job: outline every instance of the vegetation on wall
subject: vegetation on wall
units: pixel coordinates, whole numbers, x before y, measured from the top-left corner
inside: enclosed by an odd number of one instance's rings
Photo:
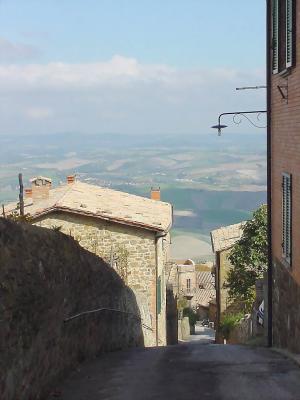
[[[234,246],[229,256],[229,259],[233,267],[229,272],[227,279],[224,286],[229,289],[229,297],[234,300],[242,301],[246,304],[247,308],[251,307],[254,299],[255,291],[255,283],[257,279],[263,277],[263,273],[267,270],[268,251],[267,240],[267,206],[262,204],[253,214],[253,219],[246,222],[243,228],[243,234],[240,240]]]
[[[177,308],[180,316],[181,315],[182,317],[183,313],[183,310],[188,307],[188,302],[186,298],[184,297],[182,293],[180,293],[178,294],[177,303]]]
[[[238,313],[236,314],[227,314],[222,317],[222,320],[219,327],[222,335],[224,339],[228,340],[232,331],[239,323],[244,316],[244,314],[242,313]]]
[[[183,309],[183,317],[188,317],[189,319],[190,326],[195,326],[196,323],[198,318],[197,315],[198,314],[191,309],[192,308],[187,307]]]
[[[29,214],[19,215],[21,214],[17,211],[13,211],[13,212],[7,215],[6,214],[6,218],[15,222],[26,222],[31,223],[32,219],[32,218]]]
[[[127,283],[128,277],[128,257],[129,253],[125,246],[123,245],[117,245],[115,251],[114,258],[116,265],[116,269],[119,275],[123,280],[126,284]]]

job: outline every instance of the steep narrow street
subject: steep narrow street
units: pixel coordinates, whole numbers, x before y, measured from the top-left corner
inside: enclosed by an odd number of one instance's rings
[[[142,349],[135,349],[103,355],[97,359],[82,366],[70,376],[68,380],[50,396],[49,400],[56,396],[63,400],[162,400],[169,399],[178,400],[201,399],[224,400],[251,400],[259,398],[259,400],[295,400],[300,399],[300,368],[291,361],[268,349],[242,346],[220,345],[209,344],[204,346],[198,342],[189,343],[162,348]]]

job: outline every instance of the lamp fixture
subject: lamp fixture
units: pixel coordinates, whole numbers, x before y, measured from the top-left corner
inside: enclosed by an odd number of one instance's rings
[[[232,115],[232,119],[235,124],[238,125],[242,122],[242,117],[244,117],[251,124],[255,127],[258,128],[265,129],[266,127],[267,126],[262,126],[257,124],[251,120],[248,116],[248,114],[253,115],[251,114],[256,114],[256,119],[259,123],[261,114],[264,114],[268,112],[265,110],[257,110],[255,111],[243,111],[233,112],[221,113],[218,118],[218,124],[211,127],[213,129],[217,129],[218,131],[218,136],[221,136],[222,131],[221,130],[229,126],[221,124],[221,119],[223,116]]]

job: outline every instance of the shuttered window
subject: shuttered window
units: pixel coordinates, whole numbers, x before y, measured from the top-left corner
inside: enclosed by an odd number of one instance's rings
[[[186,281],[186,285],[187,291],[190,291],[191,287],[191,279],[187,279]]]
[[[294,49],[293,40],[294,36],[293,27],[294,26],[293,21],[294,17],[293,12],[293,5],[294,1],[292,0],[286,0],[286,66],[287,68],[292,66],[293,64],[293,47]]]
[[[272,7],[272,64],[273,72],[274,74],[278,73],[279,61],[279,0],[273,0]]]
[[[293,66],[295,57],[294,53],[295,49],[294,39],[295,35],[295,0],[273,0],[272,3],[272,68],[273,74],[275,74]]]
[[[291,265],[291,250],[292,246],[291,242],[292,236],[291,238],[292,222],[292,178],[290,174],[283,173],[282,178],[282,250],[283,258]]]

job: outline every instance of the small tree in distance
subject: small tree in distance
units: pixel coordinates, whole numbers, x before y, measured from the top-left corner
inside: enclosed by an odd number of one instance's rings
[[[263,277],[263,273],[267,270],[268,255],[267,232],[267,206],[262,204],[253,214],[253,219],[246,222],[243,228],[243,234],[240,240],[234,245],[230,254],[229,259],[233,267],[229,272],[225,285],[229,290],[229,297],[235,300],[244,302],[248,309],[252,306],[255,294],[255,281],[259,278]]]

